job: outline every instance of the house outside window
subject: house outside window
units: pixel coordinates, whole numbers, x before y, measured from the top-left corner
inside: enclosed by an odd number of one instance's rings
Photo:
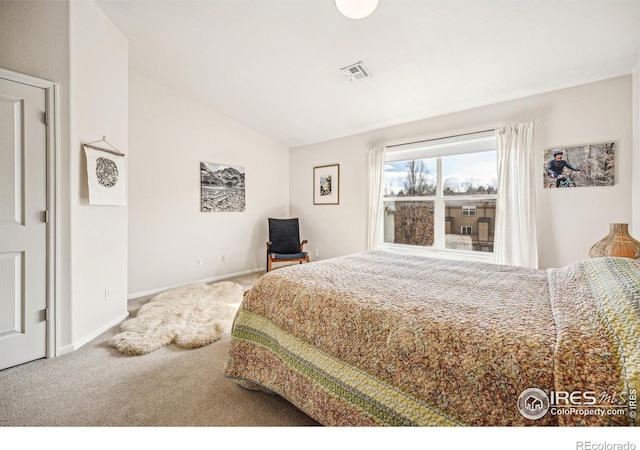
[[[384,176],[383,203],[383,247],[399,247],[417,250],[459,253],[489,254],[493,252],[497,190],[497,155],[495,133],[489,132],[387,148]]]

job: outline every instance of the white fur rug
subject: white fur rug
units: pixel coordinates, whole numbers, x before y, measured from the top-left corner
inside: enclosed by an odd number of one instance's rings
[[[109,340],[109,344],[123,354],[132,355],[146,354],[174,342],[178,347],[190,349],[207,345],[219,339],[230,330],[236,312],[243,297],[243,287],[233,282],[221,282],[210,285],[203,283],[195,283],[183,286],[158,294],[140,308],[136,316],[126,320],[120,326],[121,332]]]

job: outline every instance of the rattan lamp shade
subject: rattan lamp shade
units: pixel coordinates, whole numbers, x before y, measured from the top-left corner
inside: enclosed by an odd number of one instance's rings
[[[592,246],[589,252],[590,257],[616,256],[621,257],[626,257],[640,259],[640,242],[631,237],[628,231],[628,224],[616,223],[611,223],[609,234]]]

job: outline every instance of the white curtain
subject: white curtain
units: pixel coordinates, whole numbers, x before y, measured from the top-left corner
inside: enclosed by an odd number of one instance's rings
[[[381,220],[382,212],[383,182],[386,147],[374,148],[370,150],[368,155],[369,207],[367,246],[367,250],[375,249],[382,239],[382,224]]]
[[[534,122],[501,128],[496,130],[499,187],[498,185],[494,251],[497,263],[534,268],[538,267],[537,245],[535,219],[535,169],[534,152],[532,147]]]

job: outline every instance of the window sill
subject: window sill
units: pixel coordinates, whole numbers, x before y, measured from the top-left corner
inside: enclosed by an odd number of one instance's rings
[[[491,263],[495,263],[495,258],[494,253],[472,251],[448,250],[441,250],[430,248],[425,248],[407,245],[382,243],[378,247],[378,249],[401,254],[416,255],[424,256],[443,259],[458,260],[473,261]]]

